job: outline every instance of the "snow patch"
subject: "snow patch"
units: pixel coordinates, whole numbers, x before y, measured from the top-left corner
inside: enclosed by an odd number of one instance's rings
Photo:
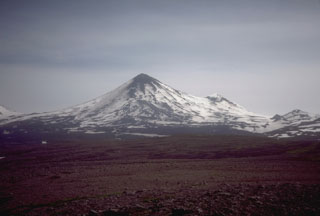
[[[101,131],[91,131],[89,130],[84,132],[87,134],[102,134],[106,132]]]
[[[320,128],[313,129],[309,128],[307,129],[300,129],[300,131],[307,132],[314,132],[315,133],[320,132]]]
[[[157,134],[153,134],[139,133],[123,133],[121,134],[132,135],[137,136],[152,137],[167,137],[170,135],[163,135]]]
[[[293,137],[287,134],[282,134],[277,136],[279,138],[288,138]]]
[[[142,125],[140,126],[134,125],[130,125],[132,126],[128,126],[127,128],[131,128],[132,130],[132,128],[137,129],[146,128],[146,127]]]

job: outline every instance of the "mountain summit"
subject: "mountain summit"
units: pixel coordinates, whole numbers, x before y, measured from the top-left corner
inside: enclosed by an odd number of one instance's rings
[[[133,96],[134,95],[134,91],[141,91],[145,93],[146,92],[146,88],[150,87],[154,89],[155,89],[160,86],[160,84],[161,82],[154,78],[149,76],[149,75],[141,73],[128,82],[131,83],[126,87],[130,89],[129,95]]]
[[[313,118],[306,119],[306,114],[302,112],[294,111],[283,116],[276,116],[272,118],[247,111],[244,107],[232,102],[221,95],[215,94],[205,97],[199,97],[188,94],[172,88],[156,79],[145,74],[140,74],[112,91],[85,103],[55,112],[25,115],[1,121],[3,130],[29,134],[36,133],[62,133],[72,134],[76,133],[103,134],[109,137],[121,137],[127,135],[140,134],[167,135],[177,133],[222,133],[226,134],[235,133],[263,133],[272,131],[305,120],[314,120]],[[272,133],[271,136],[279,136]]]
[[[133,83],[144,84],[148,84],[154,82],[159,82],[159,81],[152,77],[146,74],[142,73],[138,75],[132,79]]]

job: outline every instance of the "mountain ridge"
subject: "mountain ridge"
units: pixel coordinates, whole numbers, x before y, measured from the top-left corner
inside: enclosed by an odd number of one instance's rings
[[[0,104],[0,119],[9,118],[7,117],[14,116],[22,114],[21,113],[14,111]]]
[[[279,130],[287,127],[315,121],[317,117],[300,110],[294,110],[284,115],[276,115],[271,118],[266,116],[247,111],[245,108],[216,93],[206,97],[199,97],[188,94],[175,89],[146,74],[140,74],[111,91],[84,103],[60,110],[51,112],[13,116],[0,122],[0,130],[11,131],[13,135],[18,130],[25,132],[30,134],[30,129],[35,133],[37,132],[36,125],[41,125],[40,134],[44,131],[47,133],[56,132],[68,134],[72,133],[105,134],[112,137],[120,137],[125,134],[140,134],[169,135],[177,131],[180,133],[196,131],[199,133],[223,133],[245,133],[266,134],[273,137],[290,137],[290,134],[294,135],[292,131],[284,136],[286,132]],[[318,129],[316,128],[316,134],[318,134]],[[271,131],[279,131],[274,133]]]

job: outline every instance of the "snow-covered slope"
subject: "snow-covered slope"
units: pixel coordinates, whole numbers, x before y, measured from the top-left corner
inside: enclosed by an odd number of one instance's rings
[[[117,123],[121,124],[124,120],[135,122],[145,122],[168,125],[173,124],[197,124],[207,122],[218,122],[225,121],[227,117],[231,121],[236,119],[252,124],[252,118],[261,118],[261,117],[247,111],[242,107],[236,104],[232,103],[220,96],[213,96],[206,98],[197,97],[179,91],[172,88],[145,74],[141,74],[136,77],[112,92],[87,103],[76,107],[70,110],[73,113],[77,113],[76,118],[84,122],[83,124],[108,123]]]
[[[273,130],[268,133],[271,137],[275,137],[282,138],[288,137],[305,136],[303,137],[310,136],[319,136],[320,134],[320,117],[319,115],[311,114],[301,110],[297,109],[294,110],[284,115],[275,115],[272,119],[272,126],[274,130]]]
[[[225,131],[229,132],[240,131],[258,133],[262,133],[276,130],[290,125],[297,124],[303,120],[310,121],[315,119],[306,113],[299,111],[294,111],[282,116],[277,115],[272,118],[247,111],[244,107],[232,102],[220,95],[216,94],[205,97],[198,97],[176,90],[145,74],[140,74],[109,93],[82,104],[58,111],[45,113],[24,115],[9,119],[1,123],[16,128],[27,133],[31,130],[37,131],[36,127],[42,130],[46,133],[53,131],[72,133],[77,132],[93,134],[98,133],[102,133],[111,134],[116,136],[123,134],[142,134],[147,133],[154,134],[161,133],[161,135],[170,134],[179,127],[178,133],[184,133],[186,128],[192,128],[196,131],[203,132],[198,128],[205,128],[206,133],[214,133],[218,127],[220,132]]]
[[[283,124],[290,124],[299,122],[304,121],[309,121],[315,118],[317,118],[317,115],[314,115],[298,109],[296,109],[286,114],[281,116],[280,115],[276,115],[271,119],[274,120],[276,122],[280,122]]]
[[[174,89],[145,74],[140,74],[134,78],[113,91],[86,103],[70,108],[54,114],[60,116],[74,116],[74,122],[79,122],[79,131],[83,128],[95,130],[97,127],[110,126],[146,126],[155,125],[159,126],[190,125],[205,125],[214,123],[228,125],[235,129],[250,131],[254,132],[257,128],[262,130],[268,122],[267,117],[249,112],[244,108],[216,94],[205,98],[194,96]]]
[[[20,113],[13,111],[10,110],[5,107],[0,105],[0,120],[7,119],[14,116],[20,115]]]

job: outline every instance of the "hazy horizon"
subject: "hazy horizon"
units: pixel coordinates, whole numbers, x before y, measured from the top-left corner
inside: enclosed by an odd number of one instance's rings
[[[319,86],[320,76],[320,0],[301,1],[297,0],[265,1],[242,0],[238,1],[197,1],[193,0],[161,1],[132,0],[114,1],[32,1],[23,2],[14,0],[0,2],[0,25],[2,30],[0,40],[0,104],[17,111],[26,113],[52,111],[68,107],[85,102],[108,92],[141,73],[147,74],[174,88],[190,94],[203,97],[214,93],[218,93],[253,112],[269,115],[284,114],[296,108],[313,113],[320,113]]]

